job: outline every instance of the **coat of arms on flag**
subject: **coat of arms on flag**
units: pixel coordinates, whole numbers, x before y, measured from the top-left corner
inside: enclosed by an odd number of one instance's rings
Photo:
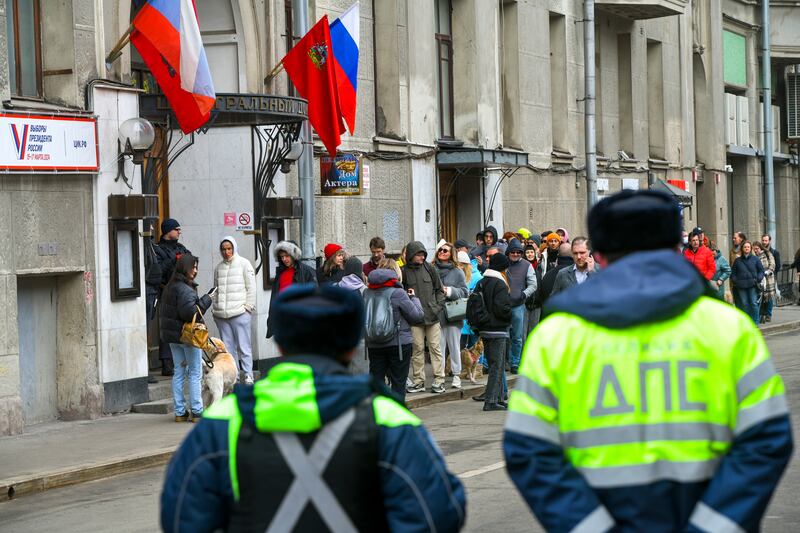
[[[327,58],[328,51],[327,46],[323,43],[317,43],[309,49],[308,54],[312,62],[316,67],[319,71],[323,68]]]

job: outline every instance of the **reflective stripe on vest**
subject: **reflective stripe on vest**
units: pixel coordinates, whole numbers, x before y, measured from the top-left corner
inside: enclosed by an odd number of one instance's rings
[[[293,481],[266,533],[275,533],[292,531],[300,518],[304,508],[309,501],[316,507],[319,514],[331,531],[350,533],[356,533],[357,529],[321,476],[342,439],[355,419],[355,408],[351,408],[322,428],[307,455],[297,435],[293,433],[276,432],[272,435],[285,461],[295,476]]]
[[[620,329],[607,328],[567,313],[556,313],[542,322],[527,340],[521,362],[517,387],[511,394],[506,429],[562,447],[566,458],[582,473],[591,486],[606,488],[635,485],[664,480],[694,482],[710,479],[735,438],[759,423],[788,413],[783,382],[774,367],[762,336],[744,313],[711,298],[701,297],[680,315],[667,320]]]

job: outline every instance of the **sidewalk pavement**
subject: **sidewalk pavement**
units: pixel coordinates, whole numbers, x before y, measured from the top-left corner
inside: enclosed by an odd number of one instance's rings
[[[30,494],[73,484],[82,483],[166,464],[174,451],[194,425],[189,423],[174,423],[173,414],[161,415],[129,413],[104,417],[100,419],[68,422],[57,421],[28,427],[24,434],[0,438],[0,502]],[[448,389],[444,394],[420,393],[407,395],[406,402],[411,409],[443,402],[459,400],[477,395],[483,391],[485,378],[477,385],[465,381],[461,390],[449,388],[450,378],[447,378]],[[516,377],[508,375],[509,386],[513,387]],[[432,374],[429,363],[427,368],[430,385]],[[476,404],[476,413],[481,406]]]
[[[96,420],[47,423],[26,428],[26,432],[20,435],[0,438],[0,501],[63,486],[95,480],[142,469],[166,464],[179,443],[193,426],[187,423],[174,423],[172,415],[131,414],[104,417]],[[473,385],[465,381],[461,390],[448,388],[445,394],[420,393],[407,395],[407,403],[411,409],[442,402],[464,399],[480,394],[486,380],[482,380],[481,384]],[[772,322],[760,327],[765,335],[800,329],[800,306],[793,305],[776,308]],[[509,374],[509,385],[513,387],[516,377]],[[429,377],[431,376],[430,365],[426,365]]]

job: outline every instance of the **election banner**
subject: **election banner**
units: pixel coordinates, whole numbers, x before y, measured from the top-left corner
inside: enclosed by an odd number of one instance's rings
[[[94,117],[76,117],[41,115],[30,115],[11,113],[0,113],[0,171],[26,172],[47,171],[88,172],[97,172],[99,168],[99,159],[97,137],[97,123]]]

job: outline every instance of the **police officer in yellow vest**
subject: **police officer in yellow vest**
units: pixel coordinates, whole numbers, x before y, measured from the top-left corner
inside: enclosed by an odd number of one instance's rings
[[[762,335],[744,313],[706,294],[707,284],[696,269],[676,252],[681,240],[681,214],[673,199],[655,191],[625,191],[600,201],[587,217],[590,237],[604,269],[599,274],[549,300],[549,317],[536,328],[525,345],[518,384],[511,396],[504,440],[504,451],[509,474],[539,521],[549,531],[624,531],[659,532],[688,531],[728,532],[757,531],[771,496],[789,460],[793,445],[783,382],[775,370]]]
[[[276,358],[264,377],[251,386],[238,385],[233,393],[210,407],[180,447],[168,466],[161,501],[161,525],[166,532],[255,531],[260,532],[459,531],[465,520],[465,493],[460,481],[447,470],[443,458],[419,419],[407,410],[384,384],[373,382],[369,375],[351,376],[346,369],[362,336],[364,312],[360,294],[331,286],[296,285],[283,291],[273,307],[276,343],[284,357]]]

